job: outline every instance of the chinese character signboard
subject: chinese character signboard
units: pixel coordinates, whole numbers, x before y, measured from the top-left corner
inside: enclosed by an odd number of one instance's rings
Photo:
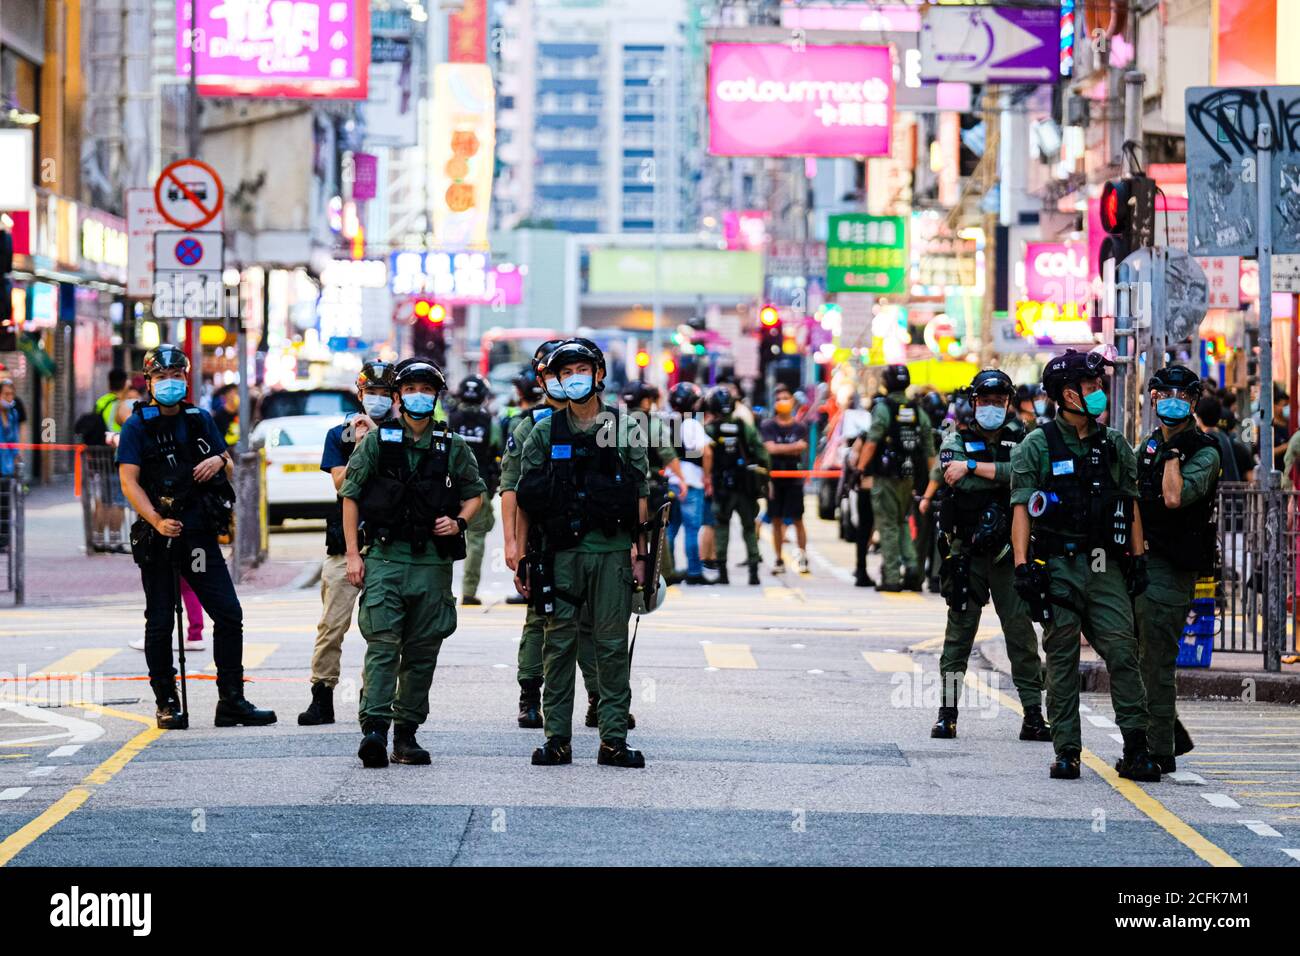
[[[1241,262],[1240,257],[1230,256],[1197,257],[1197,260],[1206,275],[1208,294],[1208,308],[1236,310],[1240,306]]]
[[[435,238],[440,248],[453,250],[486,249],[488,245],[488,220],[494,169],[495,141],[495,93],[490,69],[486,64],[442,63],[434,67],[434,95],[430,113],[430,192]]]
[[[894,95],[893,70],[889,46],[826,45],[796,48],[788,43],[714,43],[710,52],[708,107],[710,131],[709,151],[716,156],[885,156],[889,154]]]
[[[881,295],[896,295],[907,292],[908,257],[906,220],[899,216],[874,216],[863,214],[830,215],[827,248],[827,292],[860,292]]]
[[[367,99],[370,38],[368,3],[364,0],[176,0],[176,74],[188,78],[193,57],[199,94],[210,96]],[[195,4],[199,11],[193,28],[198,40],[192,55],[189,41]]]

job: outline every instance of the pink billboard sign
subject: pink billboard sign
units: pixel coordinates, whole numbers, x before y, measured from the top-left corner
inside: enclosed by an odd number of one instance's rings
[[[1070,302],[1087,302],[1091,292],[1088,249],[1083,243],[1031,243],[1026,243],[1025,266],[1025,282],[1027,298],[1032,301],[1062,304]]]
[[[799,47],[784,43],[716,43],[711,46],[708,97],[711,154],[731,156],[889,156],[894,102],[894,84],[889,46],[828,45]]]
[[[865,3],[832,4],[824,3],[803,5],[786,0],[782,5],[780,14],[782,26],[787,28],[821,30],[856,30],[876,32],[920,32],[922,24],[920,9],[914,6],[881,6]]]
[[[370,40],[368,0],[177,0],[176,62],[178,76],[189,77],[193,57],[201,95],[228,96],[366,99]],[[198,39],[191,55],[190,32]]]
[[[723,216],[723,232],[727,250],[761,251],[766,243],[766,236],[768,213],[764,211],[743,210],[741,211],[724,211]]]

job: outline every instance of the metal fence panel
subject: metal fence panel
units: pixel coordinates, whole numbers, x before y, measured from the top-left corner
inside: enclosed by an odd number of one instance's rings
[[[130,553],[130,528],[136,517],[121,488],[117,466],[115,462],[116,448],[106,446],[86,448],[82,455],[83,482],[82,489],[83,521],[87,553],[100,552]]]
[[[1218,531],[1222,568],[1216,599],[1220,619],[1215,647],[1220,650],[1259,653],[1264,656],[1265,669],[1277,670],[1277,657],[1295,654],[1300,609],[1295,598],[1300,582],[1300,492],[1262,489],[1252,484],[1224,483],[1219,486]]]
[[[0,557],[4,564],[4,573],[0,580],[0,589],[12,593],[14,605],[22,605],[24,601],[25,519],[24,489],[21,479],[16,477],[0,477]]]

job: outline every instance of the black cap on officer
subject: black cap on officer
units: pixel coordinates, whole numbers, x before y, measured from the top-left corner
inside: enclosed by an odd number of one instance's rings
[[[720,385],[709,390],[703,400],[703,411],[722,416],[729,416],[734,412],[735,404],[735,399],[729,387]]]
[[[477,375],[470,375],[460,381],[455,394],[460,403],[475,405],[480,404],[486,400],[490,392],[488,384],[483,378]]]
[[[1160,369],[1151,376],[1148,387],[1148,391],[1179,391],[1194,405],[1202,393],[1203,386],[1199,376],[1186,366],[1174,364]]]
[[[396,365],[393,382],[393,387],[398,390],[404,385],[419,382],[423,382],[432,385],[439,394],[446,389],[446,381],[444,373],[432,360],[420,357],[414,357],[401,361]]]
[[[513,379],[513,384],[518,392],[521,400],[533,405],[542,401],[544,396],[543,388],[536,373],[531,370],[525,370]]]
[[[695,382],[680,382],[669,391],[668,400],[670,407],[676,411],[684,413],[694,411],[699,403],[703,392]]]
[[[364,363],[359,372],[356,381],[357,390],[379,388],[392,390],[394,386],[395,367],[390,363],[379,360],[371,360]]]
[[[188,372],[190,368],[190,362],[184,351],[174,344],[160,344],[147,352],[144,358],[143,369],[146,375],[150,375],[163,371],[175,369],[180,369]]]
[[[1042,384],[1049,397],[1061,403],[1063,390],[1068,387],[1076,387],[1083,379],[1103,379],[1106,367],[1113,367],[1113,363],[1097,352],[1079,352],[1073,349],[1067,349],[1065,353],[1050,360],[1045,367],[1042,376]]]
[[[999,369],[988,368],[980,371],[973,379],[970,388],[971,392],[975,395],[989,395],[1002,394],[1010,398],[1015,396],[1017,391],[1008,374]]]
[[[882,377],[882,382],[887,392],[905,391],[910,385],[910,374],[906,365],[900,364],[896,364],[886,367]]]

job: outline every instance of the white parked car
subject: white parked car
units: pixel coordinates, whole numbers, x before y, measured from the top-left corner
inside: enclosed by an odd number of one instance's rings
[[[336,493],[330,476],[319,469],[327,431],[344,421],[338,416],[303,415],[264,419],[256,426],[251,437],[254,447],[261,439],[266,455],[268,520],[271,525],[279,525],[289,518],[325,518],[335,505]]]

